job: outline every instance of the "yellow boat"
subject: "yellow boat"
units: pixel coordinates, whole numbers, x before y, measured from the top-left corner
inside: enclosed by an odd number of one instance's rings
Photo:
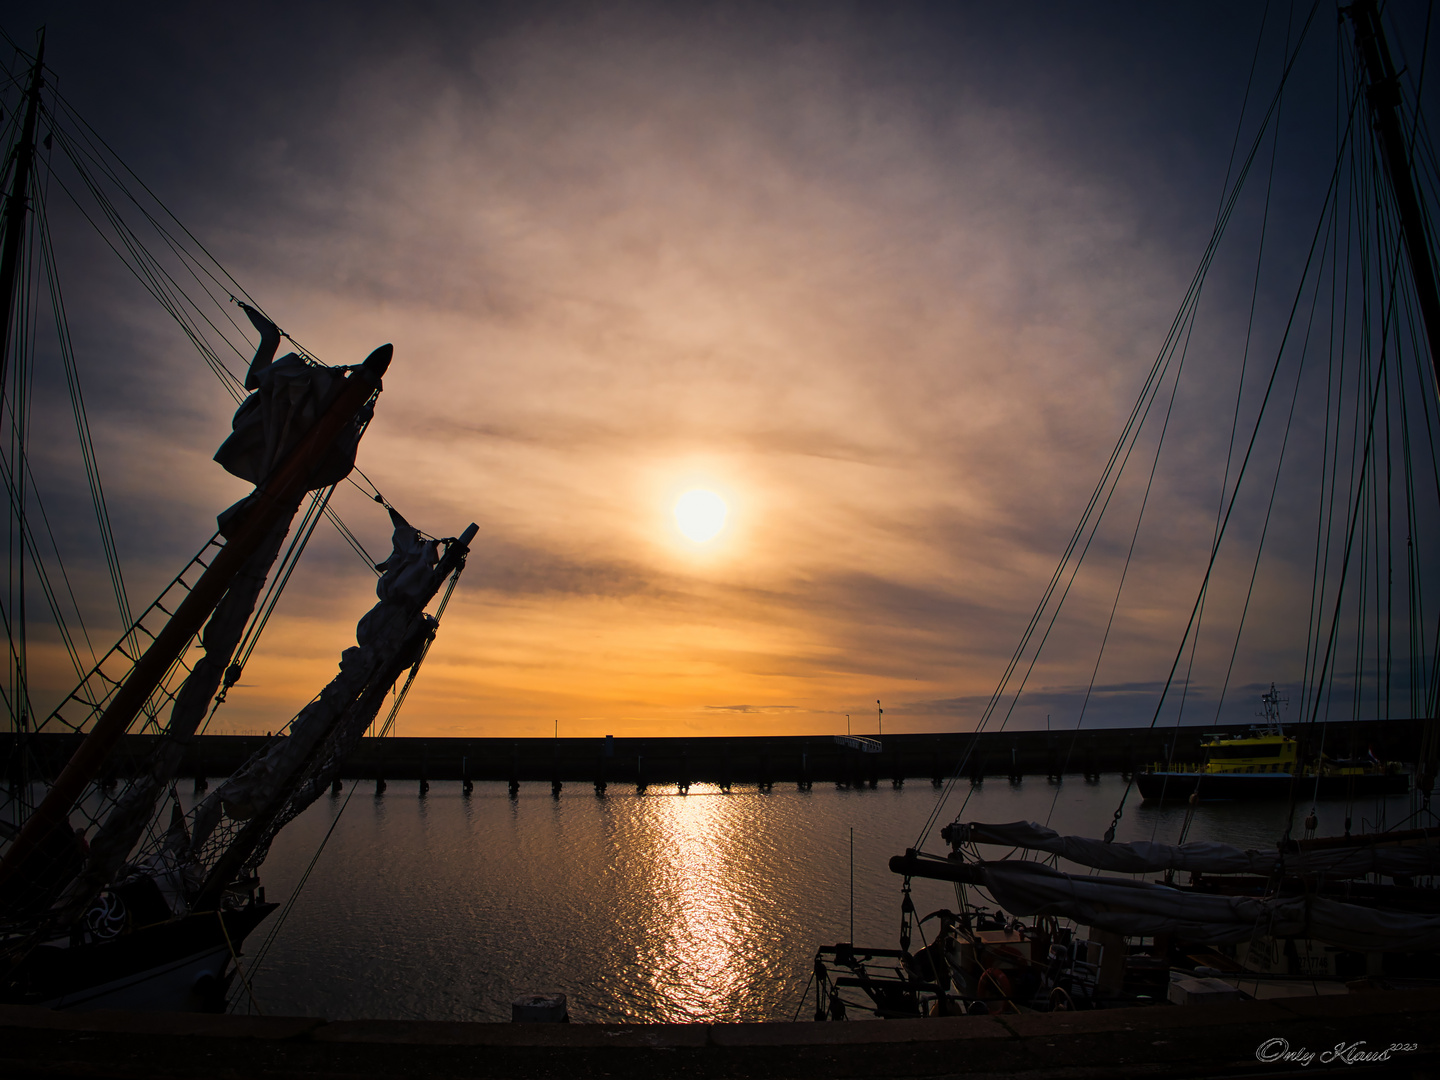
[[[1292,780],[1301,784],[1296,796],[1300,800],[1403,795],[1409,791],[1409,775],[1400,771],[1398,763],[1381,761],[1370,752],[1361,758],[1335,759],[1321,753],[1316,763],[1302,763],[1297,739],[1284,733],[1279,721],[1279,698],[1273,686],[1262,698],[1266,723],[1244,735],[1214,734],[1204,736],[1200,745],[1205,757],[1202,763],[1157,763],[1136,777],[1137,787],[1145,799],[1182,801],[1195,794],[1199,801],[1291,798]]]

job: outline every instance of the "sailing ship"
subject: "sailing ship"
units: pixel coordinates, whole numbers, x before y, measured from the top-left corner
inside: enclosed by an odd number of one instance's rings
[[[1440,490],[1417,479],[1440,475],[1435,449],[1440,400],[1440,283],[1432,224],[1440,174],[1415,99],[1414,76],[1394,63],[1376,0],[1343,3],[1336,165],[1249,441],[1233,431],[1221,506],[1200,589],[1150,722],[1155,728],[1168,703],[1177,726],[1193,691],[1199,630],[1239,493],[1265,422],[1288,346],[1297,352],[1292,418],[1310,337],[1297,313],[1310,297],[1312,325],[1329,323],[1326,437],[1334,443],[1316,458],[1323,480],[1299,734],[1317,750],[1315,766],[1303,768],[1297,740],[1272,723],[1255,736],[1209,738],[1205,767],[1130,777],[1103,838],[1063,834],[1035,822],[987,823],[959,815],[938,831],[949,851],[933,854],[924,848],[967,761],[961,761],[918,841],[889,864],[903,879],[899,949],[870,949],[846,942],[818,950],[814,973],[816,1020],[839,1019],[857,1007],[887,1017],[1197,1002],[1315,990],[1322,983],[1436,984],[1440,969],[1440,819],[1430,805],[1440,753],[1440,696],[1433,594],[1426,590]],[[1297,36],[1287,34],[1284,70],[1246,158],[1239,156],[1201,265],[1114,453],[979,726],[1011,716],[1153,406],[1169,424],[1161,386],[1179,378],[1204,278],[1322,5],[1315,3]],[[1366,761],[1324,757],[1325,721],[1337,697],[1387,716],[1396,641],[1409,650],[1410,717],[1424,716],[1413,780]],[[1187,839],[1200,801],[1228,789],[1249,799],[1261,789],[1288,803],[1287,826],[1272,848],[1256,850],[1223,841]],[[1176,842],[1116,841],[1127,799],[1138,786],[1142,795],[1176,794],[1189,805]],[[916,879],[954,883],[958,907],[918,917],[910,887]],[[1382,800],[1370,828],[1353,829],[1358,800],[1410,790],[1409,814],[1389,824]],[[1281,475],[1277,464],[1240,610],[1248,615]],[[1317,803],[1331,794],[1344,799],[1344,835],[1318,836]],[[1385,588],[1398,577],[1409,582],[1409,634],[1392,632],[1396,611]],[[1350,453],[1341,453],[1339,403],[1351,409]],[[1221,662],[1228,681],[1242,638],[1236,629]],[[1348,696],[1339,671],[1341,649],[1354,649]],[[1329,308],[1316,320],[1322,277],[1330,288]]]
[[[183,805],[175,782],[187,748],[232,690],[315,526],[328,514],[335,486],[350,479],[394,350],[383,344],[357,365],[327,366],[300,349],[276,358],[284,334],[184,229],[131,190],[126,193],[203,294],[199,299],[182,291],[173,269],[144,246],[105,187],[128,174],[46,82],[43,33],[28,70],[5,173],[8,181],[0,259],[0,381],[9,440],[3,463],[9,497],[11,590],[4,604],[10,663],[5,699],[11,736],[0,816],[0,1002],[59,1008],[222,1008],[246,939],[278,906],[266,900],[258,872],[277,833],[334,783],[347,756],[372,726],[401,678],[409,689],[464,565],[477,526],[438,540],[419,531],[376,492],[391,518],[392,553],[376,565],[378,602],[364,615],[333,679],[231,776],[192,808]],[[137,274],[175,316],[238,402],[231,431],[214,458],[227,472],[254,485],[251,493],[218,514],[218,528],[154,603],[125,623],[116,646],[87,666],[65,629],[48,565],[36,547],[31,520],[44,512],[24,455],[35,300],[23,293],[37,262],[45,268],[82,441],[90,450],[68,336],[54,283],[41,146],[76,168],[79,186],[92,191]],[[37,711],[26,658],[26,581],[40,583],[79,680],[49,714]],[[230,374],[210,336],[223,322],[205,302],[233,300],[259,341],[243,378]],[[37,737],[52,730],[77,733],[78,745],[58,775],[46,775],[31,751]],[[156,734],[148,761],[121,785],[115,757],[125,734],[141,727]],[[87,456],[92,492],[100,489],[97,462]],[[112,564],[122,616],[129,607]],[[102,498],[96,512],[109,539]]]
[[[1383,762],[1368,748],[1362,756],[1338,759],[1321,752],[1315,761],[1302,762],[1300,741],[1284,732],[1279,715],[1280,696],[1273,685],[1261,698],[1265,723],[1242,735],[1218,734],[1204,736],[1200,744],[1205,761],[1191,767],[1168,762],[1156,763],[1135,777],[1136,786],[1143,799],[1182,801],[1288,800],[1293,782],[1306,785],[1317,799],[1358,798],[1407,794],[1410,779],[1397,762]]]

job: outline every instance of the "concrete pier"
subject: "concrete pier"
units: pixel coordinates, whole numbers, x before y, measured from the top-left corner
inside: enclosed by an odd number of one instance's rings
[[[569,1080],[573,1077],[806,1078],[1014,1077],[1053,1080],[1097,1080],[1115,1077],[1310,1077],[1314,1075],[1436,1077],[1440,1069],[1440,990],[1424,990],[1079,1012],[889,1021],[616,1025],[431,1022],[374,1020],[329,1022],[317,1018],[99,1012],[79,1014],[0,1006],[0,1074],[11,1080],[70,1077],[140,1080],[199,1077],[227,1080],[264,1076],[292,1080],[414,1076],[434,1080],[469,1077]],[[1286,1052],[1312,1054],[1309,1064],[1277,1057]],[[1349,1059],[1320,1059],[1340,1047]]]
[[[340,773],[345,780],[508,781],[514,791],[522,783],[548,784],[555,791],[568,782],[603,791],[610,784],[639,790],[689,787],[693,783],[813,786],[835,782],[849,788],[876,788],[883,777],[896,786],[908,778],[942,783],[959,769],[972,784],[999,777],[1014,782],[1097,778],[1101,772],[1132,773],[1155,761],[1199,761],[1201,736],[1210,728],[1185,728],[1178,731],[1120,728],[1076,732],[1012,731],[980,734],[886,734],[883,739],[817,735],[695,738],[406,738],[364,739]],[[1414,761],[1422,721],[1389,720],[1329,724],[1324,743],[1331,755],[1371,749],[1384,760]],[[198,736],[187,750],[180,775],[217,777],[231,774],[265,740],[254,736]],[[42,776],[54,777],[78,744],[77,735],[30,735],[31,752]],[[108,775],[129,776],[144,765],[156,737],[136,735],[123,740]],[[0,735],[0,750],[8,753],[13,734]],[[1304,741],[1303,725],[1290,730]]]

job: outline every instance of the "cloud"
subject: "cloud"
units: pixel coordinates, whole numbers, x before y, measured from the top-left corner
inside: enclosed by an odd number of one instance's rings
[[[712,711],[767,715],[798,711],[796,706],[754,706],[746,704],[741,705],[714,706],[706,705],[706,709]]]
[[[948,13],[920,6],[574,4],[386,7],[339,24],[320,6],[285,10],[285,34],[258,47],[248,17],[164,10],[130,19],[97,7],[52,28],[68,96],[107,130],[214,253],[294,336],[329,362],[353,362],[387,339],[397,354],[359,460],[367,476],[417,525],[442,536],[481,526],[469,567],[409,705],[415,730],[525,733],[573,716],[613,731],[747,730],[752,708],[707,701],[781,701],[796,724],[820,723],[879,696],[916,722],[945,727],[982,709],[1042,595],[1182,294],[1210,224],[1251,52],[1210,16],[1139,8]],[[1214,331],[1194,338],[1153,486],[1139,463],[1116,494],[1026,691],[1026,723],[1076,713],[1108,633],[1088,716],[1136,716],[1179,642],[1214,530],[1254,265],[1221,263],[1205,300]],[[144,596],[199,544],[236,486],[210,462],[232,406],[174,329],[147,320],[125,277],[77,248],[73,261],[100,303],[98,315],[72,314],[124,551],[138,560],[134,591]],[[358,559],[322,527],[256,659],[252,679],[270,695],[250,716],[300,703],[328,676],[374,586]],[[1296,631],[1284,625],[1308,587],[1296,556],[1267,562],[1244,681],[1294,661]],[[668,508],[687,485],[723,489],[732,509],[726,532],[707,549],[677,539]],[[1200,652],[1210,686],[1234,641],[1217,629],[1245,603],[1246,554],[1214,586]],[[347,488],[337,504],[369,548],[384,550],[384,514]],[[1268,543],[1297,545],[1299,510],[1286,504]],[[1264,516],[1246,503],[1232,529],[1253,542]],[[78,522],[86,505],[73,483],[55,504]],[[1131,556],[1131,522],[1145,498],[1148,520]],[[1260,318],[1255,341],[1277,337],[1276,320]]]

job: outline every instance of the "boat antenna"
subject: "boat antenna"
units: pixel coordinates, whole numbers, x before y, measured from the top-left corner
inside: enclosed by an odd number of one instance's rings
[[[849,830],[849,858],[850,862],[849,873],[849,942],[853,944],[855,939],[854,932],[854,829],[852,825]]]
[[[1272,681],[1269,691],[1261,694],[1262,711],[1259,715],[1266,721],[1262,730],[1273,730],[1278,733],[1282,730],[1281,706],[1288,706],[1289,698],[1280,694]]]

